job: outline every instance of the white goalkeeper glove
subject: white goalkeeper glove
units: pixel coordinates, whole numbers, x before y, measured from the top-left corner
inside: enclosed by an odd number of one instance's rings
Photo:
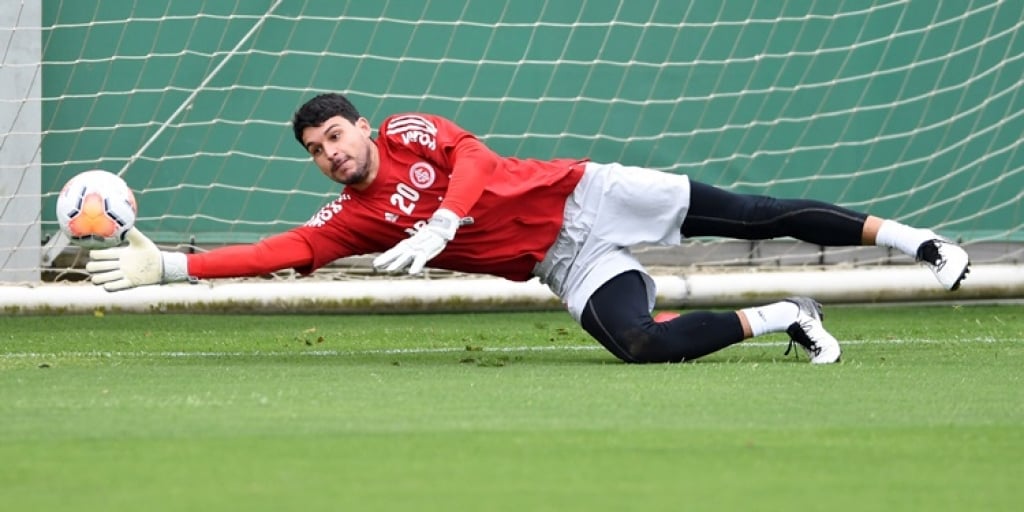
[[[141,286],[188,280],[187,267],[187,256],[181,253],[161,252],[153,242],[140,231],[133,227],[125,235],[129,246],[90,251],[90,260],[86,265],[86,271],[91,274],[91,281],[97,285],[101,285],[109,292],[125,290]]]
[[[413,235],[377,257],[373,261],[374,268],[388,272],[396,272],[408,267],[408,273],[413,275],[421,273],[427,262],[438,255],[454,237],[461,220],[458,215],[447,209],[437,209],[427,223]]]

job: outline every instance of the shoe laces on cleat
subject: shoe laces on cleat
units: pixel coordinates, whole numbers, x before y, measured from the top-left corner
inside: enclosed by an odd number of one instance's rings
[[[789,355],[794,345],[798,345],[804,350],[812,364],[825,364],[839,362],[841,354],[841,349],[837,340],[822,326],[823,314],[819,303],[808,297],[792,297],[785,300],[797,305],[799,309],[797,320],[790,325],[786,331],[790,338],[790,342],[784,355]]]

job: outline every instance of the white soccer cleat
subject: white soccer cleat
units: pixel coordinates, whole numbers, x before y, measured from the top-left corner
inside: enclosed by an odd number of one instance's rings
[[[835,363],[840,360],[841,351],[840,346],[836,338],[826,331],[822,324],[823,316],[821,305],[816,301],[808,297],[790,297],[785,300],[797,305],[799,309],[797,320],[786,329],[791,339],[790,346],[785,353],[788,354],[794,343],[798,344],[808,356],[812,364],[826,364]]]
[[[924,263],[933,273],[943,287],[951,291],[958,289],[962,281],[970,271],[969,267],[970,263],[968,254],[964,249],[955,244],[942,240],[935,239],[924,242],[918,248],[916,256],[917,261]]]

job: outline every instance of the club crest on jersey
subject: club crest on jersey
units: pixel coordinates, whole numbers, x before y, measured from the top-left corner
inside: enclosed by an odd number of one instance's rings
[[[436,174],[434,168],[429,164],[425,162],[417,162],[410,167],[409,172],[409,177],[411,182],[416,188],[423,189],[429,188],[434,182],[436,178]]]
[[[386,127],[386,131],[388,135],[396,135],[400,136],[404,144],[408,144],[417,143],[432,150],[436,149],[436,140],[437,128],[433,123],[423,117],[411,115],[404,115],[393,118],[389,121]]]

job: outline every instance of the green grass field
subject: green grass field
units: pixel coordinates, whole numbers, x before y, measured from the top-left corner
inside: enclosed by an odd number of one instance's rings
[[[360,316],[198,316],[108,314],[104,316],[0,316],[0,505],[5,510],[249,510],[833,510],[1019,510],[1024,492],[1024,313],[1021,306],[927,307],[829,307],[826,325],[844,342],[844,363],[821,368],[784,354],[784,337],[763,338],[687,364],[632,366],[616,362],[562,313]]]

